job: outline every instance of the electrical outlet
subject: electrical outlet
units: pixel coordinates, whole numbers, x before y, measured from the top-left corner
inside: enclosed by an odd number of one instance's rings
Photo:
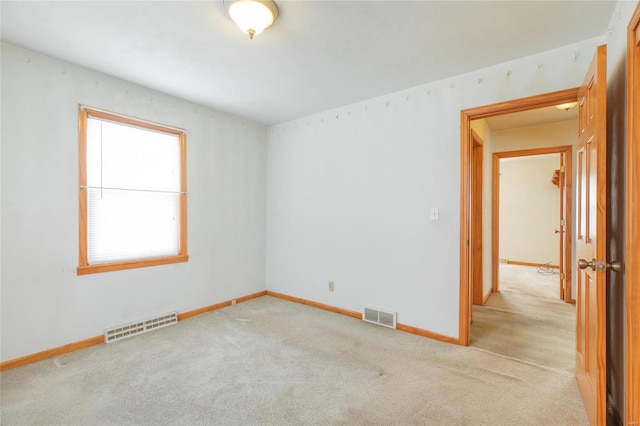
[[[334,281],[329,281],[328,286],[329,291],[332,292],[334,291]]]

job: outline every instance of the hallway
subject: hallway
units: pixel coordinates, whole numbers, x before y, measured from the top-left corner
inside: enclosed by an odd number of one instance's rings
[[[480,348],[517,359],[556,369],[573,372],[575,368],[575,326],[576,316],[575,305],[567,304],[558,298],[558,277],[551,269],[505,264],[500,264],[500,293],[493,293],[484,306],[473,305],[473,319],[471,327],[471,346]]]

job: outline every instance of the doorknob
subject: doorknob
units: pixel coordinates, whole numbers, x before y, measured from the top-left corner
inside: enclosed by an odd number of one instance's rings
[[[604,271],[606,268],[610,268],[612,271],[616,272],[620,272],[623,270],[623,266],[621,261],[613,261],[609,264],[605,264],[605,262],[601,261],[599,261],[597,267],[600,272]]]
[[[621,261],[612,261],[611,263],[607,265],[610,269],[616,272],[619,272],[623,270],[623,266]]]
[[[588,267],[592,268],[593,271],[597,270],[596,269],[596,259],[592,259],[592,260],[588,262],[584,259],[579,259],[578,262],[578,267],[581,269],[585,269]]]

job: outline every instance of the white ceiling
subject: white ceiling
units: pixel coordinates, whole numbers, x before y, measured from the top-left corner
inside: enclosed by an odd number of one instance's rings
[[[252,40],[238,30],[226,15],[222,0],[214,1],[78,1],[62,2],[1,1],[1,37],[3,41],[53,56],[133,82],[265,124],[275,124],[547,50],[605,34],[616,3],[609,1],[279,1],[280,17],[274,26]]]

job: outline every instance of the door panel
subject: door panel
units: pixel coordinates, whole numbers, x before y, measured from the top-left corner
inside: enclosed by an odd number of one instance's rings
[[[576,253],[580,267],[577,271],[577,315],[576,376],[589,418],[593,425],[604,425],[606,421],[606,278],[605,274],[606,254],[606,109],[606,46],[599,46],[578,95],[579,103],[578,177],[577,205],[578,209],[578,229]]]

